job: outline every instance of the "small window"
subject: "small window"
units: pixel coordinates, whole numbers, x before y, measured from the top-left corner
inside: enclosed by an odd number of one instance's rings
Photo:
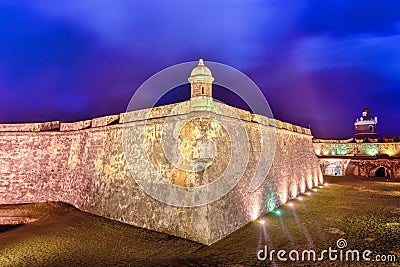
[[[369,127],[370,132],[371,131],[373,131],[373,126],[371,124]]]
[[[201,89],[201,93],[204,94],[204,87],[202,85]]]

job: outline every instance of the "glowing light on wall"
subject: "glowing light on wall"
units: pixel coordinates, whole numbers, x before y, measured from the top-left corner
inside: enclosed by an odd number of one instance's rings
[[[265,224],[265,221],[261,219],[260,221],[259,219],[259,223],[263,225]]]
[[[319,176],[319,182],[321,185],[324,181],[322,173],[321,173],[317,176]]]
[[[303,200],[303,197],[298,197],[297,199],[301,201]]]
[[[260,190],[258,192],[254,192],[253,194],[251,206],[250,215],[251,220],[254,220],[260,217],[260,216],[265,210],[263,203],[265,201],[265,197],[264,193]]]
[[[379,149],[377,145],[375,144],[368,144],[365,149],[365,154],[371,156],[375,156],[379,153]]]
[[[307,196],[311,196],[311,193],[309,192],[306,193]]]
[[[348,153],[348,149],[346,145],[340,144],[334,145],[334,148],[331,149],[336,153],[331,155],[346,155]]]
[[[279,193],[279,198],[281,204],[282,202],[282,204],[287,202],[288,198],[288,193],[286,188],[284,188],[283,187],[282,192]]]
[[[306,191],[306,180],[304,179],[302,179],[300,186],[300,192],[303,193]]]
[[[254,205],[252,208],[251,215],[251,220],[254,220],[258,218],[259,217],[258,213],[259,215],[259,207],[258,205]]]
[[[295,198],[297,196],[298,192],[297,185],[295,184],[293,185],[292,185],[290,190],[291,192],[291,198]]]
[[[392,149],[388,149],[383,152],[383,153],[388,155],[391,156],[395,155],[397,153]]]
[[[277,200],[277,198],[274,190],[271,189],[267,191],[267,193],[265,197],[264,204],[264,208],[267,212],[271,212],[272,210],[276,209],[278,205]]]
[[[267,202],[267,206],[266,204],[267,207],[267,210],[268,212],[274,210],[277,206],[276,200],[271,198],[271,200],[270,198]]]
[[[288,206],[293,207],[295,205],[292,203],[288,203]]]
[[[317,155],[321,155],[321,154],[326,156],[330,155],[334,156],[336,155],[340,156],[347,155],[364,155],[375,156],[380,153],[390,155],[388,156],[393,156],[400,153],[400,143],[392,141],[385,143],[345,143],[347,144],[339,143],[330,143],[320,144],[314,143],[314,150]]]

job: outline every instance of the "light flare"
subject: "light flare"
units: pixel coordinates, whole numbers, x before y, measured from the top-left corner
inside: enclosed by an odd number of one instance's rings
[[[258,213],[259,215],[259,207],[258,205],[254,205],[252,208],[251,215],[251,219],[252,221],[257,219],[259,217]]]

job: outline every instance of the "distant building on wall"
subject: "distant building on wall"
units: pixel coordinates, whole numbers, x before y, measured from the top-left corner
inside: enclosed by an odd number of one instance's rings
[[[384,177],[387,179],[398,179],[400,182],[400,137],[392,136],[378,137],[376,129],[377,121],[377,117],[372,118],[369,109],[365,108],[362,112],[362,117],[357,119],[354,124],[356,138],[338,139],[313,139],[315,152],[318,156],[322,172],[327,175],[352,175],[366,177]]]
[[[362,116],[361,118],[357,118],[356,122],[354,123],[355,127],[355,134],[357,139],[370,138],[378,138],[376,129],[377,121],[378,120],[376,116],[372,119],[370,114],[370,110],[368,108],[364,108],[362,112]]]

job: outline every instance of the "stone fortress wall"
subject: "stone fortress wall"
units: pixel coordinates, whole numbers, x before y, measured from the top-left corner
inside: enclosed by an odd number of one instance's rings
[[[369,156],[386,155],[390,157],[400,156],[400,141],[393,137],[391,138],[381,138],[381,140],[376,139],[373,143],[367,140],[350,138],[348,139],[314,139],[315,153],[319,156]]]
[[[193,69],[188,80],[191,84],[191,99],[185,102],[72,123],[51,122],[14,125],[0,125],[0,204],[58,201],[69,203],[82,210],[133,225],[182,237],[205,244],[211,244],[311,188],[323,182],[318,160],[314,152],[310,130],[284,122],[258,115],[214,101],[212,97],[212,74],[200,58],[198,66]],[[259,171],[271,165],[269,172]]]
[[[353,175],[366,177],[383,176],[394,179],[400,179],[400,143],[399,138],[391,137],[384,137],[380,138],[374,138],[356,139],[352,138],[346,139],[314,139],[313,143],[316,154],[319,158],[321,169],[323,173],[328,174]],[[333,167],[337,167],[337,171],[332,171]],[[376,172],[383,168],[381,174]]]
[[[141,110],[72,123],[48,122],[24,124],[0,124],[0,204],[11,204],[59,201],[71,204],[84,211],[133,225],[185,238],[205,244],[212,244],[253,220],[311,188],[323,182],[318,160],[315,154],[310,130],[284,122],[231,107],[240,119],[228,115],[220,111],[223,104],[207,100],[205,105],[193,105],[197,99],[192,99],[187,102],[153,108],[147,118],[148,110]],[[213,114],[233,127],[239,123],[243,124],[248,134],[250,147],[249,162],[245,167],[242,179],[230,192],[218,200],[209,204],[196,207],[177,207],[160,202],[147,194],[139,187],[128,168],[124,152],[122,139],[124,127],[128,127],[131,140],[145,133],[144,140],[136,140],[141,148],[132,152],[140,164],[146,155],[140,154],[147,151],[152,165],[172,183],[183,186],[196,186],[205,181],[209,182],[220,174],[229,160],[229,154],[225,151],[242,148],[229,146],[229,141],[223,130],[214,130],[213,139],[216,145],[216,153],[214,161],[204,172],[195,174],[177,170],[167,162],[160,146],[161,130],[164,124],[175,125],[194,112],[199,112],[205,118]],[[259,130],[276,134],[276,150],[271,170],[261,186],[255,192],[248,192],[249,185],[260,156],[260,148]],[[200,119],[188,125],[184,135],[189,136],[195,130],[201,129],[210,130],[210,120]],[[146,172],[136,173],[150,179],[156,179]],[[178,111],[172,117],[169,113],[179,105]]]

